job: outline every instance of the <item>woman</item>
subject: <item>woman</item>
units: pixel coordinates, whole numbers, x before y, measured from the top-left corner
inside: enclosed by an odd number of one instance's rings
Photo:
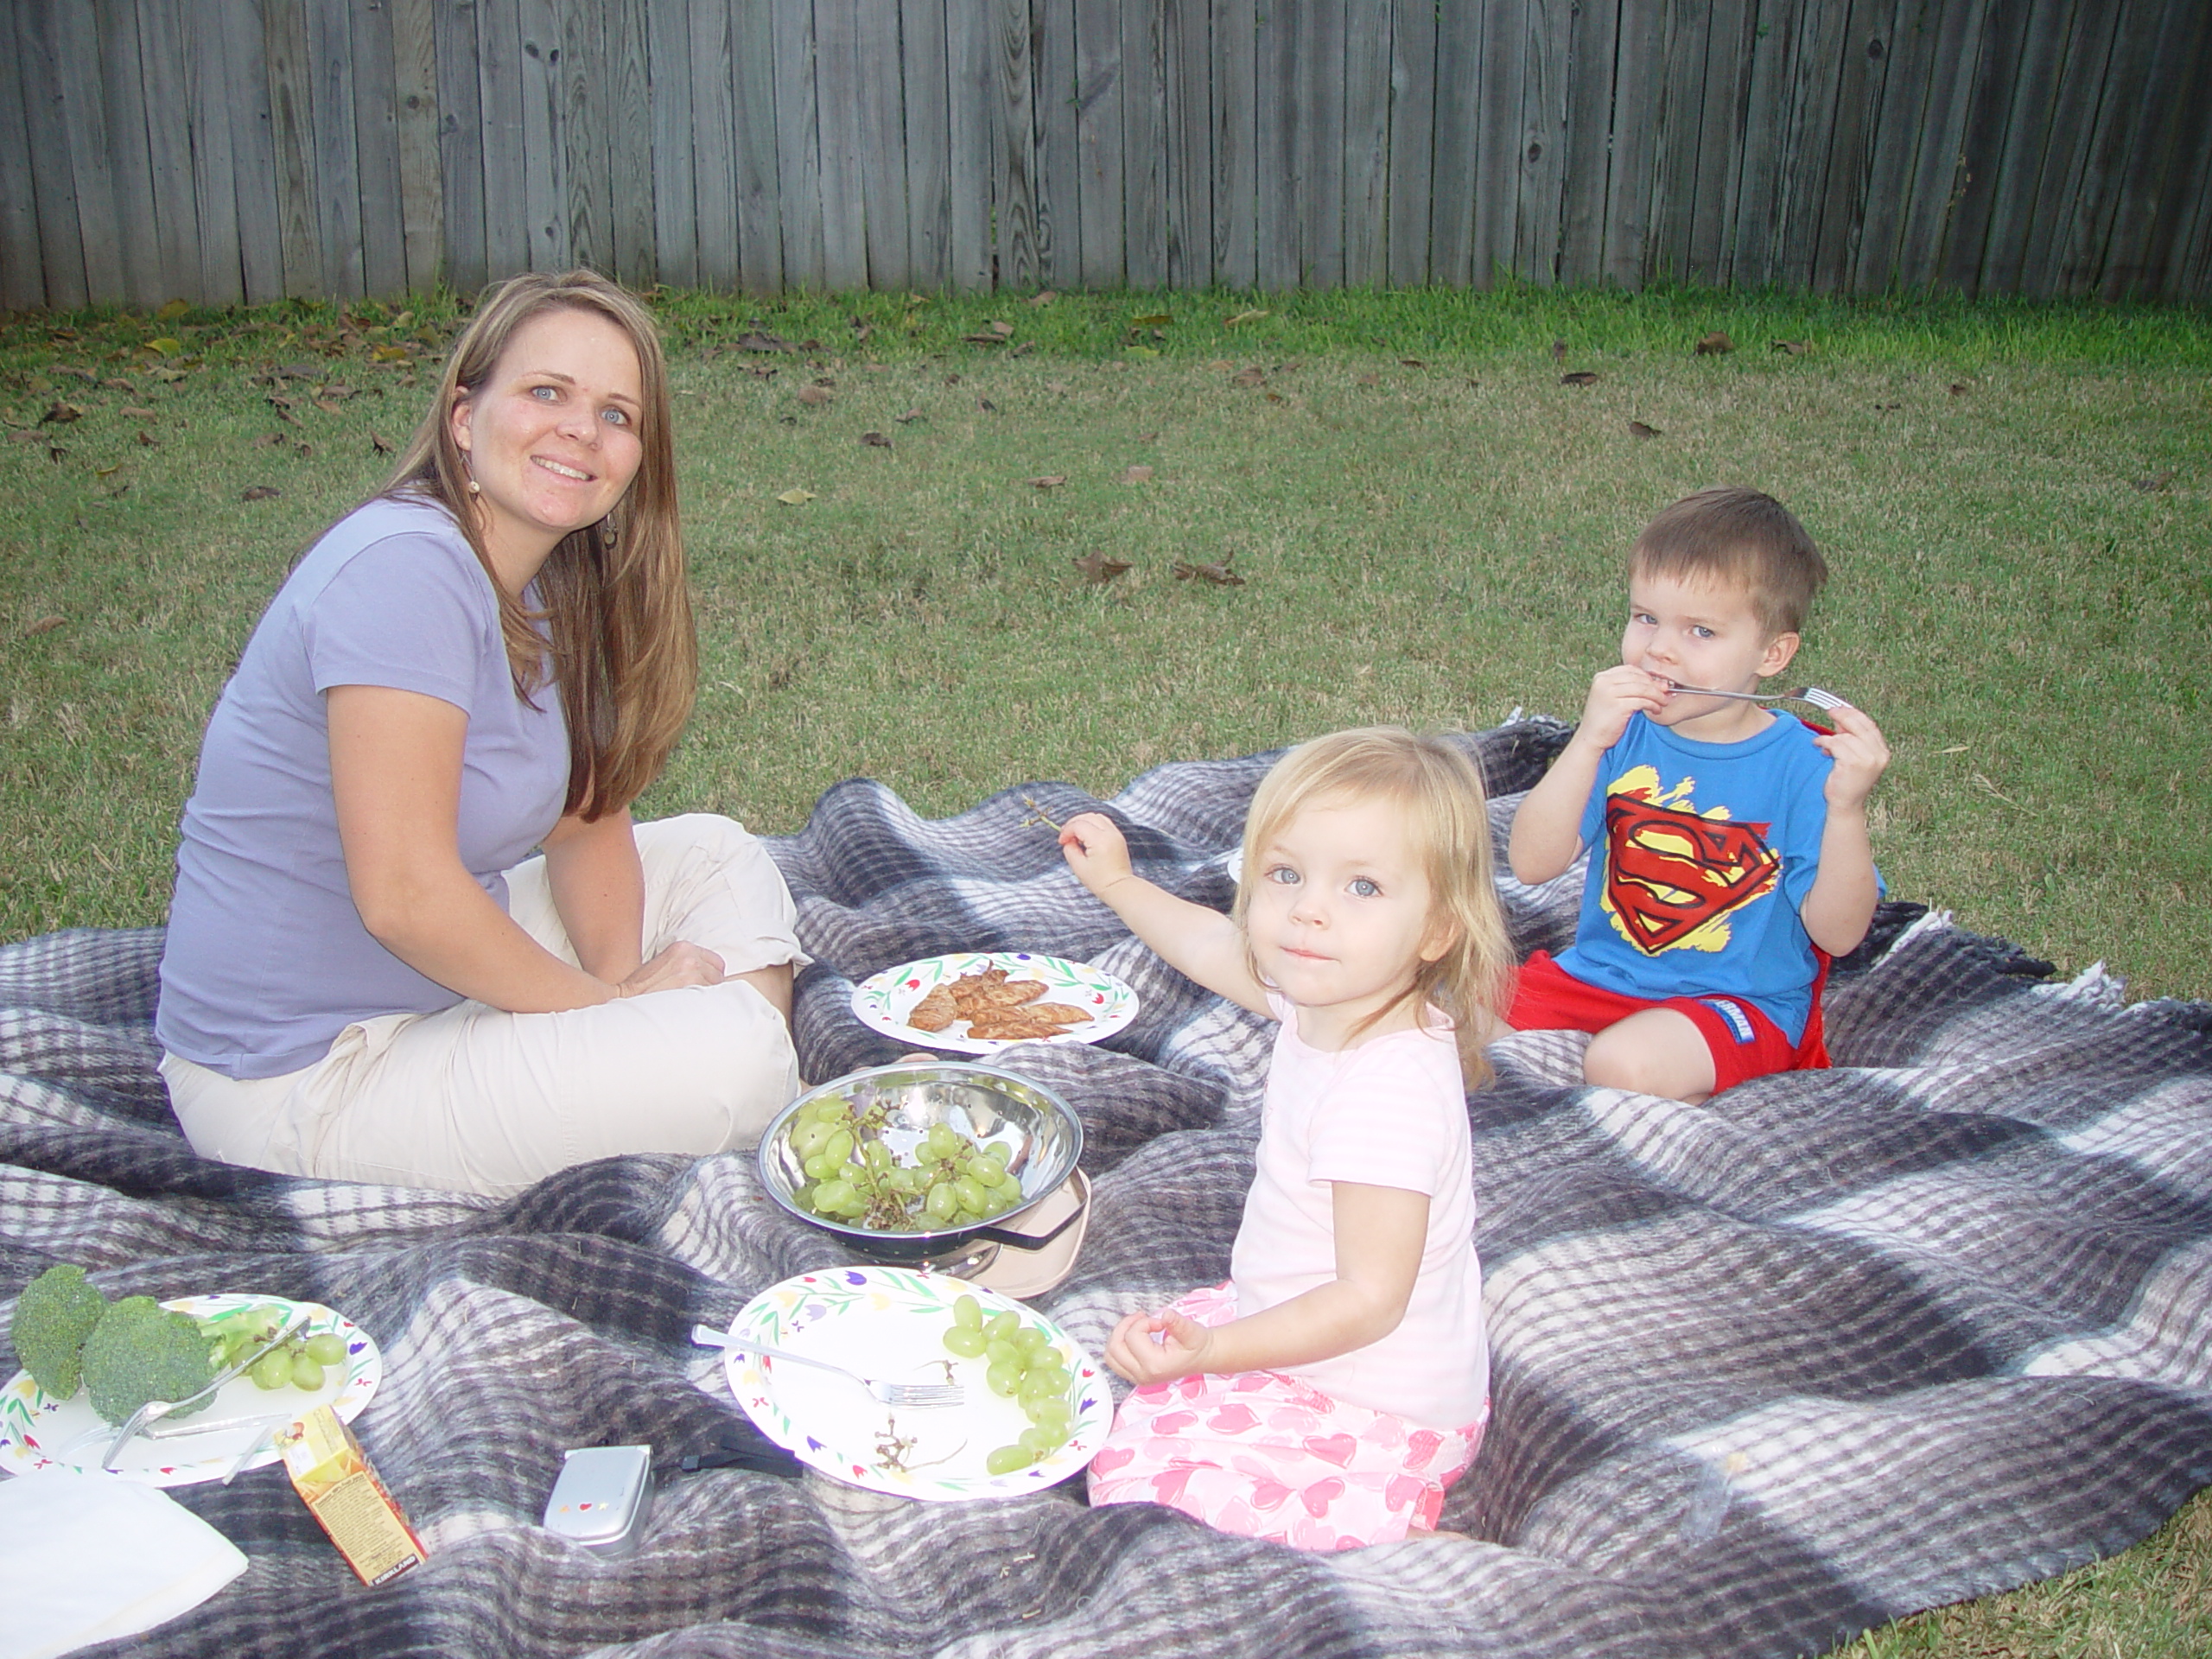
[[[619,287],[582,272],[514,278],[487,298],[456,344],[436,398],[385,492],[336,524],[301,562],[260,622],[212,717],[183,826],[156,1028],[174,1109],[202,1155],[282,1173],[506,1194],[571,1164],[623,1152],[711,1152],[749,1144],[798,1084],[788,1023],[793,967],[803,964],[789,892],[759,843],[730,820],[699,816],[632,827],[628,805],[658,773],[691,709],[696,652],[677,511],[666,368],[651,318]]]

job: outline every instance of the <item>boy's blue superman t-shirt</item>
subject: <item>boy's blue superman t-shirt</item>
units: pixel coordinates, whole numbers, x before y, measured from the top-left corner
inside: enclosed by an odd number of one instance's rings
[[[1719,745],[1680,737],[1638,713],[1602,761],[1580,830],[1591,855],[1574,944],[1557,958],[1561,969],[1587,983],[1634,997],[1737,996],[1756,1004],[1795,1044],[1802,1037],[1818,963],[1799,910],[1815,878],[1826,817],[1825,785],[1833,765],[1802,721],[1779,715],[1754,737]]]

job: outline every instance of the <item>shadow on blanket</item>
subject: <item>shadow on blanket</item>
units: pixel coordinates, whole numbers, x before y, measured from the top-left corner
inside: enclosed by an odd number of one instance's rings
[[[432,1550],[429,1567],[379,1592],[360,1590],[276,1469],[176,1494],[252,1556],[250,1573],[131,1652],[899,1655],[938,1651],[1245,1655],[1777,1656],[1817,1651],[1893,1616],[2051,1574],[2139,1541],[2212,1477],[2212,1007],[2122,1001],[2098,972],[2063,986],[2007,947],[1894,906],[1827,994],[1834,1071],[1761,1079],[1699,1107],[1573,1087],[1579,1039],[1529,1033],[1501,1045],[1502,1084],[1471,1100],[1497,1395],[1489,1439],[1444,1519],[1477,1539],[1313,1557],[1223,1536],[1150,1507],[1089,1511],[1073,1486],[1020,1501],[931,1507],[738,1468],[682,1474],[678,1459],[744,1433],[713,1358],[687,1343],[693,1321],[724,1322],[762,1286],[841,1256],[763,1199],[745,1157],[617,1159],[573,1170],[507,1203],[264,1176],[194,1159],[167,1112],[149,1033],[158,933],[70,932],[0,950],[0,1287],[10,1294],[55,1260],[90,1264],[111,1294],[238,1288],[320,1300],[345,1310],[383,1344],[387,1376],[359,1430]],[[1109,1047],[1018,1050],[1004,1062],[1063,1091],[1084,1113],[1097,1207],[1077,1274],[1044,1305],[1096,1350],[1117,1314],[1224,1275],[1249,1173],[1267,1032],[1159,965],[1065,874],[1049,833],[1021,827],[1027,792],[1057,818],[1094,803],[1064,785],[1009,791],[951,821],[922,821],[881,786],[855,781],[829,791],[803,834],[776,845],[818,961],[800,986],[802,1063],[814,1078],[893,1057],[845,1012],[852,980],[891,963],[951,948],[1033,948],[1099,961],[1137,986],[1144,1014]],[[1160,767],[1110,802],[1155,880],[1225,906],[1221,864],[1268,757]],[[626,1440],[652,1444],[662,1493],[640,1554],[613,1562],[534,1527],[563,1447]],[[1565,729],[1530,720],[1471,738],[1505,818]],[[1523,948],[1564,940],[1580,873],[1504,897]]]

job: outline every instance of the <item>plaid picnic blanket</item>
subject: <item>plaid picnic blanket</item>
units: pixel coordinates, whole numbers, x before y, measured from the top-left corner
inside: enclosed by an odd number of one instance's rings
[[[0,1294],[60,1260],[89,1264],[110,1294],[236,1289],[320,1300],[348,1313],[382,1344],[387,1374],[358,1430],[431,1550],[428,1566],[378,1591],[361,1589],[275,1468],[175,1494],[253,1558],[247,1575],[131,1653],[1268,1656],[1783,1656],[1818,1651],[1892,1616],[2050,1575],[2141,1540],[2212,1474],[2212,1007],[2124,1001],[2099,971],[2062,984],[2008,946],[1894,906],[1827,992],[1834,1071],[1762,1079],[1698,1106],[1574,1086],[1579,1039],[1526,1033],[1500,1045],[1501,1083],[1471,1099],[1496,1389],[1488,1440],[1443,1516],[1470,1538],[1313,1556],[1220,1535],[1148,1505],[1089,1510],[1076,1483],[1021,1500],[926,1505],[745,1466],[681,1472],[680,1456],[746,1440],[713,1356],[688,1343],[694,1320],[723,1324],[760,1287],[844,1257],[765,1200],[746,1156],[620,1158],[569,1171],[508,1202],[281,1178],[199,1161],[179,1137],[152,1065],[156,932],[66,932],[0,949]],[[1096,1351],[1116,1315],[1223,1277],[1250,1167],[1268,1031],[1166,970],[1071,881],[1023,797],[1058,818],[1095,803],[1067,785],[1033,785],[932,823],[873,783],[833,788],[801,834],[776,845],[818,964],[802,981],[798,1025],[810,1078],[895,1057],[846,1011],[851,983],[885,965],[953,948],[1035,949],[1102,963],[1145,999],[1138,1023],[1103,1047],[1027,1046],[1003,1060],[1075,1102],[1085,1121],[1095,1215],[1075,1275],[1040,1305]],[[1263,757],[1159,767],[1110,802],[1155,878],[1213,903]],[[564,1447],[638,1440],[654,1446],[660,1493],[640,1552],[616,1561],[567,1545],[535,1525]],[[1566,729],[1526,720],[1466,740],[1490,778],[1500,827]],[[1580,874],[1503,895],[1524,948],[1565,939]]]

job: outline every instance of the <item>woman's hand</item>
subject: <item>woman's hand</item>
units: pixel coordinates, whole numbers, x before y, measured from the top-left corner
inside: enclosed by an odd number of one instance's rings
[[[615,997],[623,998],[643,995],[660,991],[721,983],[726,977],[724,960],[715,952],[687,941],[672,944],[613,987]]]
[[[1105,1360],[1116,1372],[1139,1386],[1170,1381],[1205,1370],[1205,1357],[1212,1342],[1210,1330],[1171,1308],[1128,1315],[1118,1323],[1105,1348]]]

